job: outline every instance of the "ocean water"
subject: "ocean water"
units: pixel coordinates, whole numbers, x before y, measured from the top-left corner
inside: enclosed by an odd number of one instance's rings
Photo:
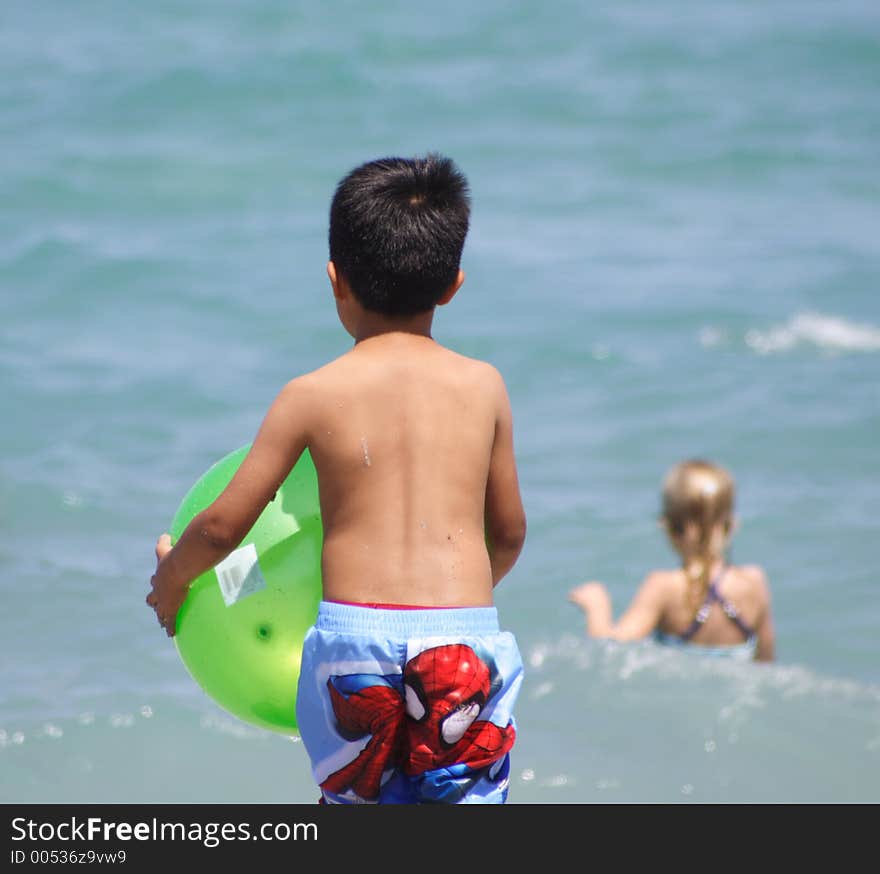
[[[325,274],[327,209],[337,179],[366,158],[440,150],[454,158],[471,180],[474,203],[462,291],[434,320],[437,340],[499,366],[509,387],[529,534],[521,559],[496,592],[502,620],[519,638],[526,664],[509,798],[512,803],[880,802],[880,165],[880,6],[854,0],[678,0],[540,4],[458,0],[422,9],[406,3],[158,2],[146,4],[5,2],[0,30],[0,583],[0,802],[313,802],[316,798],[302,744],[230,717],[195,683],[144,603],[158,538],[189,487],[214,460],[251,440],[268,404],[285,381],[345,351],[351,342],[336,319]],[[726,664],[652,646],[588,641],[566,591],[586,578],[605,580],[620,610],[648,570],[675,562],[656,524],[659,483],[668,465],[691,454],[715,458],[733,471],[739,487],[734,560],[762,563],[771,581],[779,656],[774,665]]]

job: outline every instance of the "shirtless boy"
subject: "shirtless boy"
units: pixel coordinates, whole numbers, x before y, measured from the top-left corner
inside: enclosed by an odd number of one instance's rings
[[[511,409],[504,381],[493,365],[452,352],[431,337],[434,309],[451,301],[465,279],[459,264],[471,214],[468,182],[450,159],[431,153],[422,159],[385,158],[357,166],[338,185],[330,208],[328,275],[339,320],[355,341],[349,352],[285,384],[268,410],[247,456],[223,493],[191,522],[172,549],[167,533],[156,543],[157,567],[147,599],[168,635],[174,635],[177,614],[191,582],[236,549],[306,448],[317,470],[323,531],[322,598],[316,622],[304,641],[297,697],[297,723],[324,803],[506,802],[510,751],[516,736],[513,708],[522,680],[522,663],[514,635],[500,628],[492,591],[517,560],[524,544],[526,524],[515,463]]]

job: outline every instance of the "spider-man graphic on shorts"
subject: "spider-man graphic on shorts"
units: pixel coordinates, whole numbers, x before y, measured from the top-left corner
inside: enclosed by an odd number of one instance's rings
[[[327,603],[320,606],[335,621],[317,623],[306,639],[297,700],[298,722],[325,803],[503,803],[508,795],[509,753],[517,736],[512,710],[522,677],[522,663],[512,634],[498,630],[495,608],[464,608],[397,611]],[[337,629],[340,618],[360,630],[348,634]],[[443,642],[435,630],[445,627],[447,636],[459,638],[454,642]],[[390,618],[390,630],[380,632],[381,618]],[[419,636],[430,627],[431,637]]]

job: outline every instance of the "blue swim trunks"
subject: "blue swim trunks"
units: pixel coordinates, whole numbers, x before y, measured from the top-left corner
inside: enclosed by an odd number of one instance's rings
[[[321,601],[316,622],[304,639],[296,705],[299,731],[324,803],[505,803],[509,784],[509,752],[517,736],[513,709],[523,678],[522,659],[513,633],[500,631],[496,607],[400,609],[375,607]]]

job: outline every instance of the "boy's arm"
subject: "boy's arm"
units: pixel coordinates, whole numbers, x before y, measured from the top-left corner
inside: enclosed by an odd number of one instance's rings
[[[176,631],[176,617],[193,580],[218,563],[236,548],[251,529],[306,447],[308,414],[302,389],[295,379],[282,389],[268,411],[248,453],[225,489],[212,504],[193,518],[172,549],[167,533],[161,536],[156,546],[157,568],[151,580],[151,590],[146,599],[170,637]]]
[[[494,439],[487,478],[485,501],[485,529],[494,586],[510,571],[521,553],[525,541],[526,529],[526,518],[519,488],[513,443],[512,415],[507,392],[499,373],[498,378],[497,410]]]

